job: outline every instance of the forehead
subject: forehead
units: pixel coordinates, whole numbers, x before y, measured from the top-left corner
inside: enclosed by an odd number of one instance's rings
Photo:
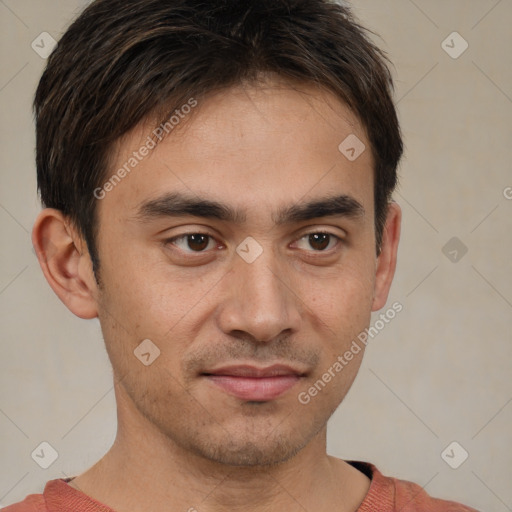
[[[234,87],[211,94],[204,99],[192,99],[187,104],[195,106],[180,109],[172,115],[169,134],[152,149],[140,152],[156,129],[154,123],[143,122],[117,142],[105,181],[124,168],[122,179],[116,181],[98,207],[105,213],[116,214],[123,210],[132,215],[140,204],[165,192],[177,191],[226,202],[244,209],[256,208],[260,210],[266,205],[281,206],[308,196],[323,196],[336,193],[353,195],[370,212],[373,207],[373,159],[365,130],[354,113],[331,93],[308,86],[297,87],[279,82],[256,86]],[[345,140],[362,152],[355,160],[347,157]]]

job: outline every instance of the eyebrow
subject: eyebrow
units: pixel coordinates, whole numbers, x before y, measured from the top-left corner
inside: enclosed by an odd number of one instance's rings
[[[137,210],[134,219],[140,222],[146,222],[163,217],[175,217],[192,216],[218,220],[238,224],[246,223],[247,216],[243,210],[233,208],[217,201],[176,192],[165,194],[157,198],[143,202]],[[365,210],[359,201],[347,194],[329,196],[281,208],[276,212],[272,214],[272,220],[277,225],[296,223],[329,216],[345,217],[353,219],[364,216]]]

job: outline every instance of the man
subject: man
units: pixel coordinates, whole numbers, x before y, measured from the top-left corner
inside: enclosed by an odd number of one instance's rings
[[[78,477],[49,481],[42,495],[32,495],[6,511],[263,511],[471,511],[467,506],[431,498],[417,485],[383,476],[371,463],[343,461],[326,454],[326,424],[355,379],[364,351],[362,334],[370,323],[370,314],[385,306],[395,269],[401,218],[400,207],[391,200],[403,147],[392,97],[392,81],[382,52],[372,44],[346,7],[324,0],[203,1],[194,0],[95,0],[68,29],[50,58],[35,96],[38,183],[44,208],[35,223],[32,237],[44,275],[55,293],[74,314],[87,320],[98,316],[113,369],[118,413],[118,433],[111,450],[96,464]]]

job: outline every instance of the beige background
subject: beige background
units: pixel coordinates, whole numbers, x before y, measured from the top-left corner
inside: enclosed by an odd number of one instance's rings
[[[508,0],[354,0],[355,11],[363,23],[383,37],[376,41],[387,50],[396,67],[396,97],[407,150],[401,166],[401,185],[394,198],[403,206],[404,219],[398,268],[388,305],[398,300],[405,308],[370,343],[362,369],[349,395],[330,422],[328,452],[343,458],[372,461],[386,474],[415,481],[433,495],[460,501],[486,512],[512,511],[512,442],[511,322],[512,314],[512,202],[512,163],[512,30],[512,2]],[[99,459],[114,440],[116,421],[110,369],[97,321],[84,321],[73,316],[58,300],[45,281],[32,250],[29,232],[40,207],[37,199],[34,160],[34,136],[31,101],[45,62],[30,46],[43,30],[58,39],[72,18],[87,2],[83,0],[0,0],[1,76],[0,80],[1,130],[0,228],[1,232],[0,279],[1,350],[0,365],[0,502],[5,505],[42,490],[46,480],[79,473]],[[53,465],[44,471],[31,459],[31,452],[43,441],[49,442],[60,455]],[[454,440],[470,454],[458,469],[450,468],[440,454]],[[462,55],[454,60],[440,44],[455,30],[470,44]],[[441,250],[452,237],[457,237],[469,250],[458,262],[452,262]],[[448,39],[455,52],[461,45]],[[458,448],[450,460],[459,460]]]

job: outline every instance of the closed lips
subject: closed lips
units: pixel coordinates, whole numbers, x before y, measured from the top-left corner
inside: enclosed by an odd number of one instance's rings
[[[296,369],[287,366],[279,365],[274,365],[269,367],[263,368],[242,365],[240,366],[224,367],[202,373],[214,385],[230,395],[242,400],[254,402],[263,402],[275,399],[283,394],[297,383],[305,374]]]

